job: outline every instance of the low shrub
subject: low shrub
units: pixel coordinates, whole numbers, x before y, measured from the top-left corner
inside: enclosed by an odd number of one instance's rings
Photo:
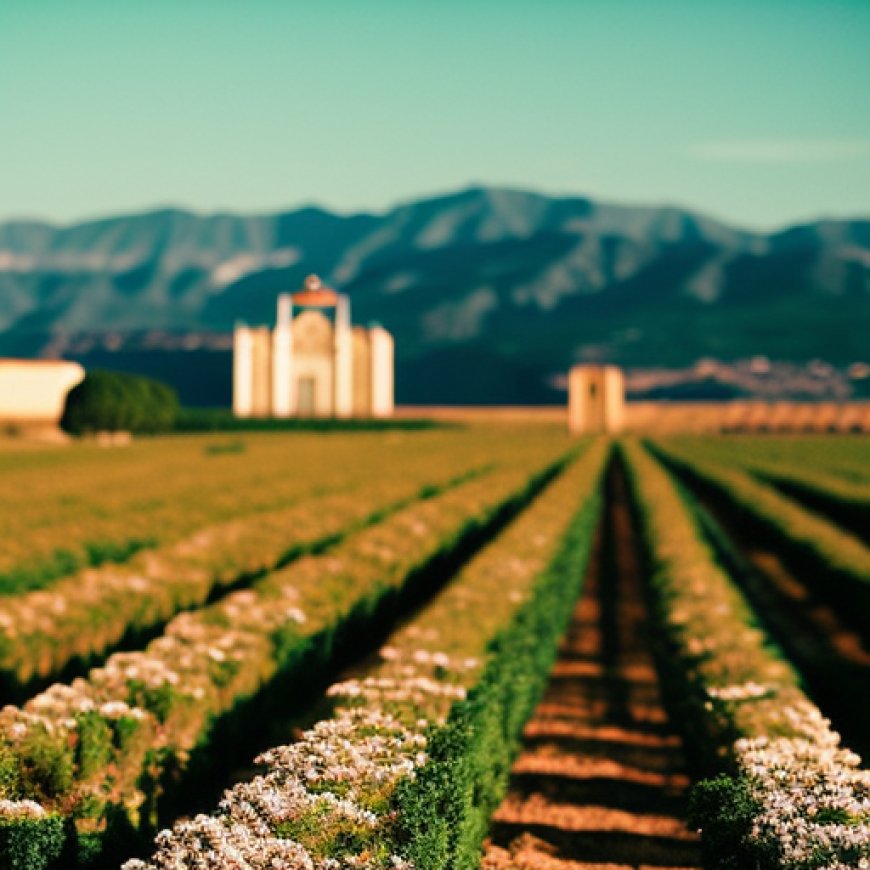
[[[34,867],[40,867],[59,858],[65,841],[64,823],[59,815],[46,813],[39,804],[26,800],[13,802],[0,799],[0,855],[4,860],[3,866],[9,870],[29,870]]]

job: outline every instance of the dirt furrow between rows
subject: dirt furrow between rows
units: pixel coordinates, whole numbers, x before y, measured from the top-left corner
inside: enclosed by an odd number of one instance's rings
[[[680,739],[664,708],[650,645],[650,632],[643,592],[643,574],[623,478],[615,468],[609,478],[607,515],[587,575],[583,593],[563,642],[546,692],[524,732],[523,748],[512,769],[509,793],[495,813],[482,866],[487,870],[628,870],[632,868],[699,868],[697,836],[687,828],[684,818],[688,777]]]

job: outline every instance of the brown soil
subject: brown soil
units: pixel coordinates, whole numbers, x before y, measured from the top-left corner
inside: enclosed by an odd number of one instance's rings
[[[588,570],[583,593],[563,642],[545,695],[524,731],[523,749],[512,770],[509,793],[493,817],[482,868],[489,870],[669,870],[700,867],[697,836],[686,827],[684,813],[688,781],[680,740],[663,707],[650,647],[646,608],[642,592],[643,577],[623,480],[615,474],[610,481],[606,522]]]

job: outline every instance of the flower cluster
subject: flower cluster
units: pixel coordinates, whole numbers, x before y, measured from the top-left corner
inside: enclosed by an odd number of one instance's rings
[[[421,485],[413,479],[389,481],[368,491],[365,498],[354,492],[321,496],[290,507],[236,519],[197,531],[188,538],[140,554],[125,566],[109,565],[88,569],[54,584],[51,588],[4,599],[0,608],[0,668],[24,685],[34,677],[45,677],[58,672],[75,656],[84,658],[107,651],[131,630],[143,630],[166,621],[180,610],[202,605],[217,587],[230,585],[240,577],[253,576],[274,568],[288,551],[310,549],[408,497]]]
[[[266,772],[227,791],[214,816],[200,815],[159,834],[150,864],[136,860],[125,863],[125,870],[168,870],[179,867],[281,867],[303,870],[331,870],[341,868],[410,868],[399,856],[384,853],[378,846],[386,840],[385,829],[394,821],[385,807],[398,781],[414,777],[416,769],[427,763],[425,733],[430,721],[418,718],[410,728],[380,708],[374,695],[369,697],[370,707],[340,707],[334,717],[305,732],[297,743],[272,749],[256,759]]]
[[[711,698],[721,701],[729,701],[733,702],[757,699],[770,696],[776,692],[775,687],[764,685],[751,680],[741,684],[725,686],[711,686],[706,689],[707,693]]]
[[[18,819],[22,818],[35,819],[44,818],[46,813],[43,807],[35,801],[27,800],[12,801],[4,799],[0,799],[0,818],[11,819]]]
[[[870,866],[870,771],[860,770],[860,756],[839,746],[840,737],[810,702],[799,702],[783,710],[796,736],[770,738],[765,736],[738,740],[734,747],[739,767],[749,786],[749,793],[760,809],[753,821],[751,837],[766,854],[774,854],[782,867],[851,866]]]

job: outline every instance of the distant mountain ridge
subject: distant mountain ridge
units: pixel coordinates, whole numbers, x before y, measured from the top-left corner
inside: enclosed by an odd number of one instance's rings
[[[575,361],[605,359],[631,366],[685,366],[702,357],[733,359],[762,355],[781,360],[823,359],[840,366],[868,358],[866,327],[870,322],[870,220],[818,221],[765,235],[734,228],[699,214],[675,208],[631,207],[503,189],[474,188],[402,205],[382,214],[337,215],[317,207],[264,216],[202,215],[171,209],[57,227],[30,221],[0,223],[0,353],[34,354],[66,348],[67,336],[112,334],[117,352],[128,346],[127,333],[227,333],[236,319],[272,323],[276,294],[297,287],[312,270],[351,296],[355,321],[381,320],[397,337],[399,400],[406,402],[535,402],[555,399],[552,378]],[[148,368],[149,361],[137,358],[136,369]]]

